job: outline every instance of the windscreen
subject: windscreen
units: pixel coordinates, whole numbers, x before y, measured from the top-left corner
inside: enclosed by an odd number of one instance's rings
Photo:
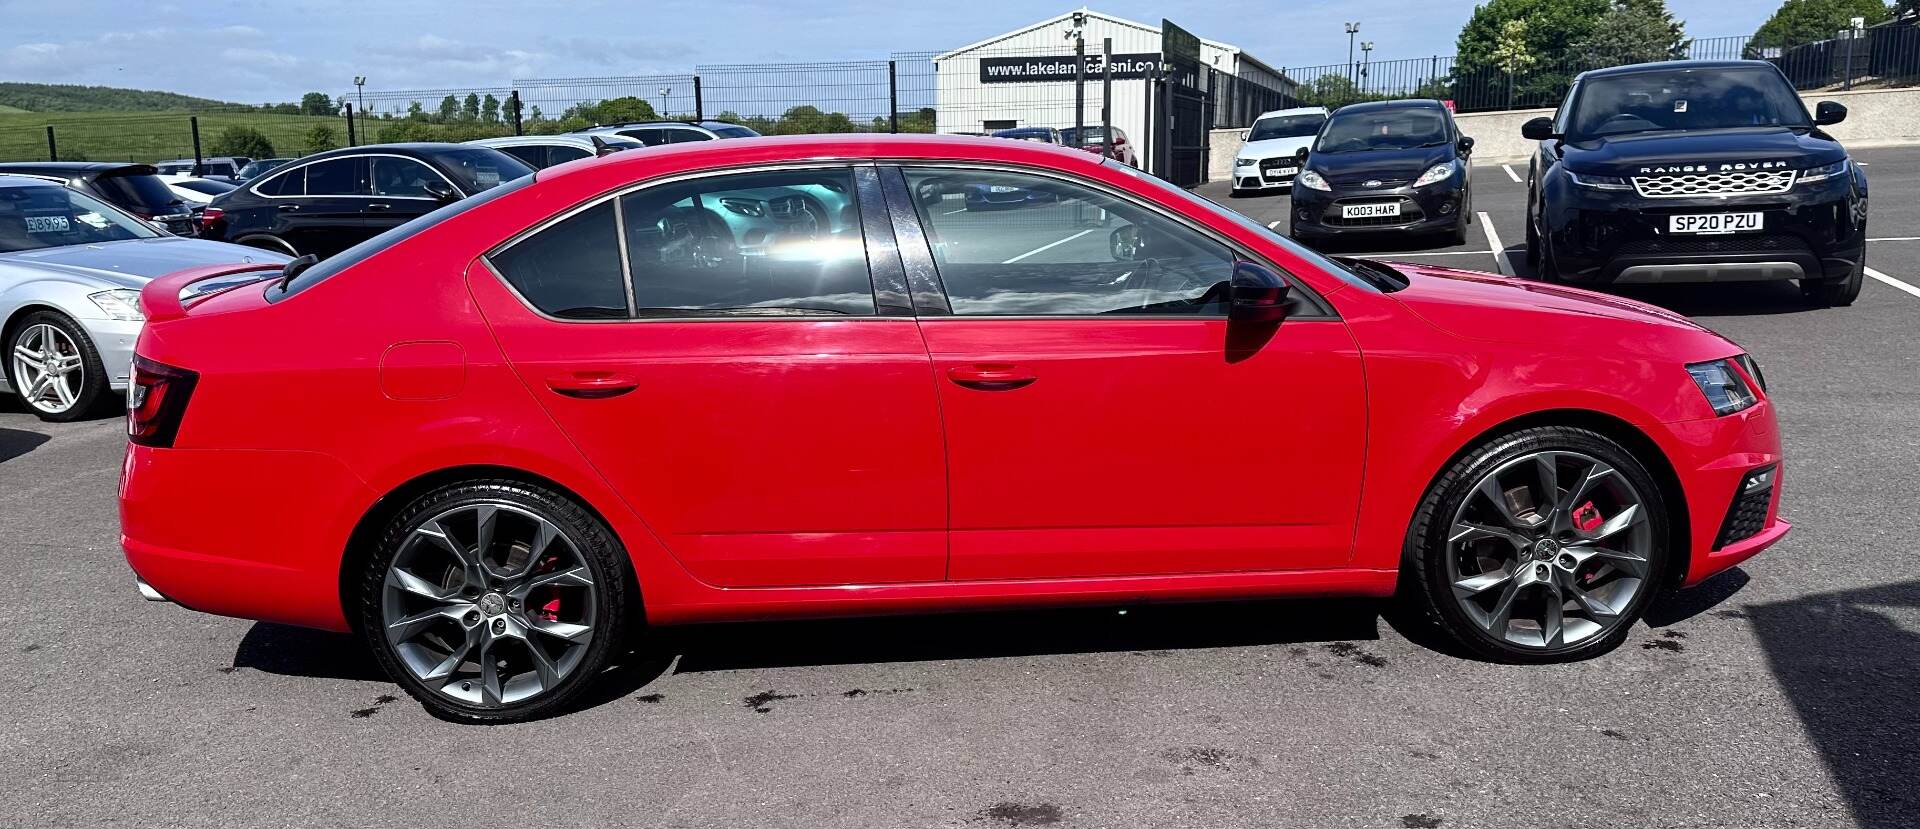
[[[148,174],[109,174],[101,175],[93,184],[113,203],[144,217],[173,214],[186,211],[184,203],[159,177]]]
[[[1313,152],[1326,153],[1405,149],[1446,144],[1450,142],[1445,114],[1438,109],[1388,107],[1335,114],[1321,133]]]
[[[1679,69],[1590,78],[1580,82],[1567,137],[1571,141],[1623,134],[1663,130],[1690,130],[1764,126],[1811,127],[1810,119],[1803,103],[1776,69],[1758,66],[1749,68]]]
[[[0,187],[0,254],[54,247],[156,237],[159,233],[144,223],[85,194],[57,185],[22,187]]]
[[[760,133],[746,127],[733,125],[727,126],[714,126],[708,128],[723,138],[744,138],[759,137]]]
[[[1257,141],[1280,138],[1310,137],[1316,135],[1327,120],[1325,115],[1317,113],[1306,114],[1271,116],[1257,120],[1250,131],[1248,141]]]

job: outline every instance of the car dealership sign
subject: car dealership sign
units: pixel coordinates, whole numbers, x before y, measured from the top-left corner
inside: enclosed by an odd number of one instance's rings
[[[1074,55],[1063,56],[985,57],[979,59],[980,83],[1043,82],[1073,81],[1076,77],[1076,65]],[[1143,78],[1160,59],[1159,53],[1133,53],[1112,55],[1112,73],[1114,78]],[[1085,76],[1090,79],[1099,79],[1106,67],[1106,56],[1091,54],[1085,57]]]

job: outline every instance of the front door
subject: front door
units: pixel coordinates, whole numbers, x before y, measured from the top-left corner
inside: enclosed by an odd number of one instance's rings
[[[428,184],[439,183],[460,193],[445,177],[419,160],[393,155],[376,155],[368,157],[370,196],[365,203],[362,219],[368,238],[405,223],[441,206],[442,202],[428,193]]]
[[[892,583],[942,580],[946,564],[946,478],[938,404],[926,350],[908,310],[876,302],[851,169],[824,168],[711,176],[655,185],[587,207],[491,255],[470,272],[469,282],[514,369],[594,465],[696,578],[727,587]]]
[[[1225,292],[1236,254],[1213,236],[1103,191],[1040,176],[979,170],[907,169],[905,193],[914,201],[952,315],[921,317],[939,391],[950,467],[951,577],[956,580],[1262,571],[1337,567],[1347,563],[1358,504],[1364,449],[1365,400],[1360,354],[1345,325],[1316,302],[1299,302],[1300,313],[1277,325],[1248,326],[1227,321]]]

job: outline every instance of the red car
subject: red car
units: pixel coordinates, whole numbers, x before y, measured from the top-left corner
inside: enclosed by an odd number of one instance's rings
[[[648,624],[1090,603],[1334,594],[1404,598],[1471,652],[1495,660],[1550,663],[1615,648],[1659,591],[1699,582],[1781,540],[1779,433],[1757,365],[1731,342],[1660,308],[1580,290],[1428,266],[1324,258],[1235,213],[1118,163],[1069,148],[958,137],[819,136],[690,145],[569,162],[450,205],[316,265],[183,271],[146,287],[121,495],[124,548],[144,594],[212,613],[358,633],[400,685],[441,716],[474,721],[524,720],[561,709]],[[1018,210],[967,212],[964,194],[983,185],[1050,194]]]

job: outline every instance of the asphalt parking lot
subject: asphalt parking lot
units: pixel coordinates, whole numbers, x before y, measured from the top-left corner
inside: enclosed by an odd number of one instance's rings
[[[1910,826],[1920,806],[1920,577],[1913,568],[1920,502],[1920,295],[1874,278],[1852,308],[1809,311],[1790,284],[1636,290],[1633,295],[1688,314],[1745,345],[1764,363],[1786,430],[1785,513],[1799,528],[1771,552],[1667,603],[1614,655],[1560,667],[1507,667],[1467,661],[1406,638],[1377,603],[1342,601],[1148,607],[705,627],[672,632],[660,645],[666,656],[613,676],[584,709],[547,722],[491,728],[445,724],[401,696],[350,638],[204,615],[140,600],[118,548],[114,495],[123,438],[118,418],[51,426],[0,402],[0,596],[11,620],[0,634],[0,665],[10,680],[0,732],[0,825],[936,827],[1763,827]],[[1920,148],[1858,151],[1874,187],[1872,267],[1889,280],[1920,286]],[[1478,223],[1467,246],[1389,254],[1481,270],[1521,267],[1523,186],[1492,165],[1476,169]],[[1285,217],[1285,197],[1226,200],[1222,184],[1203,191],[1266,222]],[[196,494],[207,521],[221,520],[218,490]]]

